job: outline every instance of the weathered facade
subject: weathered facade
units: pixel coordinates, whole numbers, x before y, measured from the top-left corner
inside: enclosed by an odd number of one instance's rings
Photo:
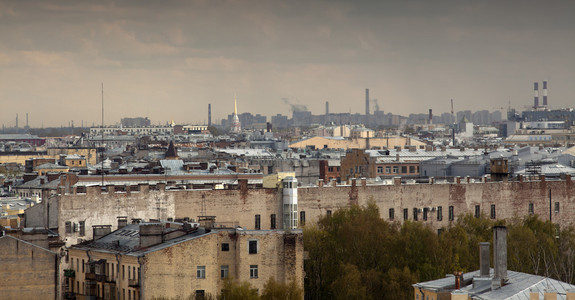
[[[269,231],[226,229],[207,229],[188,226],[177,228],[177,223],[144,223],[128,225],[97,240],[72,247],[68,253],[69,267],[66,271],[67,296],[71,298],[75,296],[94,296],[100,299],[152,299],[157,298],[182,299],[196,295],[219,294],[227,277],[249,282],[254,288],[262,291],[267,280],[273,276],[278,282],[287,283],[294,279],[297,285],[303,288],[303,240],[302,231],[296,230],[288,233],[280,230]]]
[[[58,254],[25,241],[9,236],[0,237],[0,298],[5,299],[58,299],[59,291],[58,271],[59,259]]]
[[[528,181],[522,178],[518,181],[498,182],[475,182],[468,178],[455,178],[453,183],[440,183],[431,178],[428,184],[402,184],[400,178],[395,178],[392,184],[367,185],[365,180],[352,180],[352,185],[346,185],[297,188],[299,224],[314,222],[321,216],[351,204],[364,205],[372,199],[379,207],[382,218],[392,221],[419,220],[435,228],[447,226],[462,213],[484,214],[494,219],[505,219],[535,213],[545,220],[551,218],[554,223],[564,226],[573,224],[572,215],[575,210],[575,185],[568,175],[564,180],[549,181],[542,177]],[[283,223],[282,189],[250,189],[245,186],[232,190],[165,190],[165,186],[140,185],[138,191],[104,192],[98,187],[89,187],[84,194],[72,189],[71,193],[58,196],[59,213],[58,220],[59,235],[65,238],[68,245],[77,243],[79,239],[91,239],[91,231],[74,230],[73,224],[83,224],[84,228],[89,228],[93,225],[116,225],[118,215],[130,218],[150,219],[187,218],[194,219],[200,216],[216,216],[220,224],[237,225],[253,230],[258,226],[262,229],[280,228]],[[72,229],[67,233],[66,228]]]

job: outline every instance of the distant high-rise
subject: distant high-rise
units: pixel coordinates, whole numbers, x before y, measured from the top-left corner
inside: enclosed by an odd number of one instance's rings
[[[241,125],[237,111],[237,100],[235,96],[234,101],[234,112],[232,117],[232,121],[231,128],[230,127],[231,132],[237,133],[241,131]]]
[[[539,95],[538,86],[538,82],[534,82],[534,108],[538,108],[539,106]]]
[[[547,107],[548,104],[547,99],[547,84],[548,84],[547,80],[544,80],[543,83],[543,106]]]

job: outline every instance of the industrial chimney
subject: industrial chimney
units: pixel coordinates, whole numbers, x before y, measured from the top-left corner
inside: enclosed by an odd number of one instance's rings
[[[538,108],[539,106],[539,97],[538,86],[538,82],[534,82],[534,108]]]
[[[367,127],[369,122],[370,108],[369,94],[369,90],[367,87],[366,89],[366,95],[365,104],[365,108],[366,114],[365,112],[366,118],[366,125]]]
[[[432,109],[429,109],[429,123],[430,125],[433,124],[432,121],[433,117],[432,113]]]
[[[325,106],[325,112],[326,110],[325,114],[328,115],[329,115],[329,103],[330,102],[326,101]]]
[[[208,104],[208,126],[211,126],[211,104]]]
[[[543,106],[547,107],[548,104],[547,99],[547,82],[548,84],[547,80],[544,80],[543,83]]]

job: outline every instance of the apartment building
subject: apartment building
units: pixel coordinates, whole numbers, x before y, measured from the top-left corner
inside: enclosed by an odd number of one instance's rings
[[[244,230],[240,228],[230,229],[199,227],[199,223],[160,222],[146,223],[135,220],[131,225],[120,225],[118,230],[110,232],[111,226],[94,226],[94,240],[70,247],[67,256],[68,266],[65,270],[64,290],[67,300],[84,296],[105,299],[131,300],[161,298],[186,298],[190,296],[217,295],[223,287],[224,279],[231,277],[240,281],[247,281],[256,289],[262,292],[265,282],[271,277],[286,284],[293,280],[303,288],[303,236],[301,230],[284,231],[280,230]]]

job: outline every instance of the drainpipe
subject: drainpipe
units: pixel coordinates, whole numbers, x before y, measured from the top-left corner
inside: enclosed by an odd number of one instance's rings
[[[139,270],[138,274],[139,284],[139,298],[137,299],[145,299],[144,292],[144,277],[142,276],[144,268],[144,264],[142,261],[144,257],[143,256],[139,256],[138,258]]]
[[[119,268],[121,260],[120,258],[121,256],[120,254],[116,253],[116,259],[117,263],[116,270],[118,270],[115,277],[116,281],[116,286],[118,287],[119,285],[120,276],[119,275],[120,273]],[[120,297],[120,293],[119,288],[117,288],[116,291],[117,296],[116,299],[121,299]]]

